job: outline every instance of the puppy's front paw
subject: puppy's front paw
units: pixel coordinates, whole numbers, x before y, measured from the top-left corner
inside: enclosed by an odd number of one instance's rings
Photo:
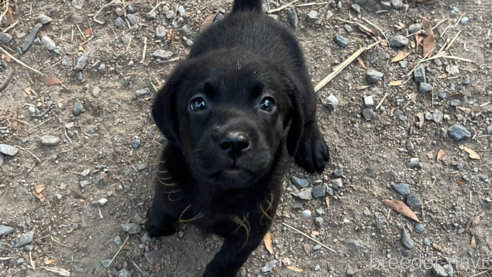
[[[313,124],[305,126],[304,134],[298,146],[295,157],[296,162],[301,166],[307,171],[311,173],[315,171],[320,173],[324,170],[326,162],[328,162],[330,158],[329,154],[329,150],[315,122]]]
[[[145,224],[145,228],[147,231],[149,236],[152,237],[169,236],[175,233],[177,231],[176,230],[172,224],[166,223],[164,222],[165,218],[165,216],[162,217],[157,220],[153,219],[150,215],[151,215],[150,208],[147,212],[146,216],[148,220]]]

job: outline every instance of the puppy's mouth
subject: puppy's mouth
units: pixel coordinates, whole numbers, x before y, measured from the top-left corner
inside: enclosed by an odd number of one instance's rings
[[[256,179],[256,173],[235,166],[233,167],[226,168],[211,174],[210,177],[213,180],[224,189],[241,188],[247,187],[255,183]]]

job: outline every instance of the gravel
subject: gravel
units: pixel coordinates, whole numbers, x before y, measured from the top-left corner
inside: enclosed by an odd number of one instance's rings
[[[0,225],[0,237],[13,233],[16,230],[12,227],[3,225]]]
[[[287,9],[287,18],[288,22],[292,28],[297,28],[298,26],[298,22],[299,22],[297,13],[295,8],[293,7],[291,7]]]
[[[0,153],[2,153],[6,155],[13,156],[17,154],[18,150],[16,147],[10,145],[4,144],[0,144]]]
[[[450,128],[449,132],[449,136],[453,139],[457,141],[462,140],[467,138],[471,138],[471,134],[464,126],[457,124],[455,124]]]
[[[435,110],[432,115],[432,120],[436,123],[442,123],[444,116],[444,114],[439,110]]]
[[[51,51],[55,50],[56,46],[55,42],[50,38],[47,36],[42,36],[41,41],[46,48],[50,51]]]
[[[367,108],[366,108],[362,110],[362,114],[365,120],[368,121],[372,120],[372,118],[373,118],[375,114],[372,110],[373,109]]]
[[[43,25],[41,23],[37,23],[26,38],[24,42],[20,47],[21,53],[25,53],[32,44],[37,35],[37,34]]]
[[[338,34],[335,34],[335,35],[334,39],[336,43],[340,46],[344,48],[347,47],[350,42],[350,40]]]
[[[321,228],[324,222],[324,219],[321,217],[316,217],[315,220],[315,225],[319,228]]]
[[[309,210],[303,210],[302,212],[301,210],[300,216],[303,220],[304,219],[311,217],[312,212]]]
[[[333,112],[339,104],[339,100],[332,94],[330,94],[326,99],[325,97],[323,104],[328,110],[328,111]]]
[[[393,188],[399,193],[404,196],[410,194],[410,189],[408,184],[404,183],[398,183],[400,184],[393,185]]]
[[[407,196],[406,203],[411,209],[415,210],[419,210],[421,209],[423,204],[419,197],[417,195],[413,194],[410,194]]]
[[[403,1],[401,0],[392,0],[391,3],[393,8],[397,10],[401,9],[403,6]]]
[[[124,22],[122,18],[121,17],[117,17],[114,21],[115,26],[118,27],[122,27]]]
[[[414,242],[411,238],[408,232],[404,229],[402,229],[401,241],[402,245],[408,249],[410,249],[414,248]]]
[[[410,34],[411,34],[415,33],[421,30],[422,26],[422,24],[418,23],[414,24],[413,24],[408,27],[408,30]]]
[[[370,84],[375,84],[382,79],[382,78],[384,74],[383,73],[373,69],[369,69],[368,71],[367,69],[366,75],[365,77],[367,82]]]
[[[145,88],[143,89],[137,90],[135,94],[136,98],[138,98],[142,96],[149,95],[150,95],[150,90],[149,88]]]
[[[305,188],[309,185],[309,181],[307,179],[303,179],[293,176],[291,176],[292,183],[297,187],[301,189],[304,188]]]
[[[416,232],[420,234],[422,234],[424,232],[425,228],[423,224],[416,222],[414,226],[415,230],[415,232]]]
[[[11,37],[13,36],[7,33],[1,32],[0,33],[0,42],[4,44],[10,44],[10,41],[11,43],[13,37]]]
[[[433,276],[438,277],[444,277],[448,276],[448,275],[446,271],[442,266],[437,263],[433,263],[432,266],[432,272]]]
[[[44,14],[40,14],[36,20],[36,22],[43,24],[41,25],[46,25],[52,22],[53,19],[50,17]]]
[[[88,52],[84,52],[84,54],[77,59],[77,62],[75,68],[74,66],[74,71],[82,71],[85,67],[87,65],[87,61],[89,57],[89,52],[87,51]]]
[[[423,64],[419,64],[421,65],[417,66],[414,72],[414,79],[416,83],[426,82],[426,75],[425,68]]]
[[[324,186],[317,186],[312,189],[312,194],[313,198],[321,198],[325,196],[326,195],[326,191]]]
[[[276,266],[278,262],[277,260],[272,260],[274,261],[267,262],[265,266],[261,268],[261,272],[264,273],[271,272]]]
[[[121,269],[118,273],[117,277],[131,277],[131,272],[126,269]]]
[[[34,231],[29,231],[29,232],[22,234],[18,241],[15,245],[14,247],[17,248],[24,246],[31,243],[33,239]]]
[[[419,92],[424,93],[428,93],[432,91],[433,89],[433,87],[429,84],[424,82],[420,82],[422,83],[419,83]]]
[[[318,13],[319,12],[312,10],[308,13],[307,18],[308,22],[314,22],[318,20]]]
[[[137,234],[141,232],[141,228],[138,224],[134,223],[128,223],[123,225],[123,231],[129,234]]]
[[[157,59],[167,60],[171,58],[174,54],[172,51],[165,50],[160,49],[156,50],[151,55]]]
[[[73,114],[77,116],[78,115],[80,115],[83,111],[83,107],[82,103],[76,102],[74,105]]]
[[[292,195],[302,200],[311,200],[313,199],[312,194],[312,189],[314,188],[307,188],[297,193],[292,193]]]
[[[59,144],[60,140],[61,139],[57,136],[51,135],[45,135],[40,138],[40,140],[42,145],[47,146],[55,146]]]
[[[398,47],[403,47],[408,45],[409,41],[409,39],[401,35],[397,35],[390,39],[389,42],[390,46],[400,48]]]
[[[361,13],[361,8],[357,3],[356,5],[355,3],[351,5],[351,9],[357,13]]]
[[[352,27],[348,24],[344,24],[344,26],[343,26],[347,33],[351,33],[353,31]]]

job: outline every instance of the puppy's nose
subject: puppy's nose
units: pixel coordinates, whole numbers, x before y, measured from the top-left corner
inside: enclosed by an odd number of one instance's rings
[[[235,159],[247,152],[250,148],[250,143],[251,145],[250,139],[247,134],[241,132],[231,131],[225,133],[219,143],[219,146],[223,153],[224,154],[229,156]]]

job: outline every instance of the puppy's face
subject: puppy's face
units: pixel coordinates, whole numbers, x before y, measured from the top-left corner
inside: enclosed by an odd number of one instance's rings
[[[253,184],[267,173],[281,147],[284,135],[291,125],[291,132],[298,132],[300,116],[296,104],[296,95],[294,86],[287,77],[282,75],[281,70],[257,57],[249,58],[236,54],[234,56],[220,55],[208,55],[186,62],[177,69],[164,88],[160,91],[153,108],[153,114],[157,124],[170,141],[180,147],[195,180],[216,184],[224,189],[245,187]],[[299,134],[296,135],[294,149],[297,144]]]

